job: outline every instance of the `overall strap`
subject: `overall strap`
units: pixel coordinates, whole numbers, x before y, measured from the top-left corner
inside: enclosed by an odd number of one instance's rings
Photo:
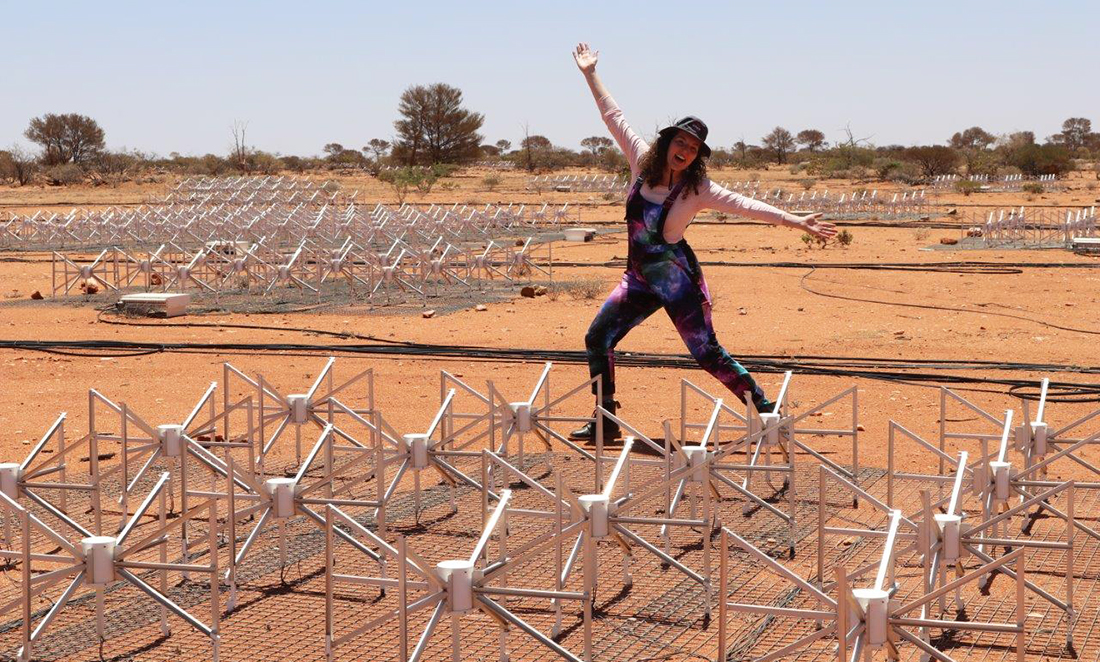
[[[643,183],[643,177],[639,175],[632,186],[626,200],[624,219],[630,220],[632,215],[632,208],[640,195],[640,191]],[[633,212],[637,219],[641,217],[641,209],[634,209]]]
[[[666,219],[671,208],[679,194],[681,193],[684,186],[684,181],[682,180],[674,186],[662,204],[662,208],[656,230],[659,238],[663,243],[663,231]]]

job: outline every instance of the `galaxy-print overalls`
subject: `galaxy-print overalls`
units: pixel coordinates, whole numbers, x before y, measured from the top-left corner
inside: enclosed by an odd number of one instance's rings
[[[610,399],[614,391],[614,348],[627,333],[659,309],[664,307],[691,354],[700,366],[716,378],[744,403],[747,393],[759,409],[769,404],[760,388],[746,370],[726,352],[718,342],[712,325],[710,296],[697,259],[685,239],[673,244],[666,243],[663,234],[666,217],[677,196],[682,192],[682,184],[675,186],[662,204],[649,202],[640,193],[643,180],[638,177],[627,199],[626,218],[628,229],[628,266],[620,282],[601,307],[585,337],[587,358],[592,378],[599,375],[604,399]]]

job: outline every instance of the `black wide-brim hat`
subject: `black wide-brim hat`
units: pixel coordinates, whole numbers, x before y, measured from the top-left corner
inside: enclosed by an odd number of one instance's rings
[[[696,138],[701,141],[700,153],[704,158],[709,157],[711,153],[711,148],[707,145],[705,141],[708,134],[708,128],[704,122],[698,118],[693,116],[688,116],[679,120],[673,125],[661,130],[658,134],[663,137],[671,133],[678,131],[683,131]]]

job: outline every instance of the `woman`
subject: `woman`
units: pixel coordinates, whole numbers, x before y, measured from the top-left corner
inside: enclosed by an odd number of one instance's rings
[[[698,262],[682,235],[697,213],[705,209],[741,215],[800,230],[826,240],[836,236],[835,225],[819,221],[821,214],[796,216],[732,192],[708,180],[705,162],[711,151],[705,142],[708,130],[701,120],[689,116],[660,131],[655,145],[649,146],[632,130],[596,73],[598,53],[579,43],[573,55],[587,81],[607,127],[629,161],[633,183],[626,205],[628,233],[628,264],[621,281],[602,306],[584,338],[591,377],[599,376],[604,409],[615,413],[614,348],[629,330],[663,307],[696,361],[743,402],[750,397],[758,411],[771,411],[773,406],[748,372],[727,353],[718,342],[712,326],[710,298]],[[595,423],[589,423],[571,434],[572,439],[589,440],[595,437]],[[618,425],[605,418],[604,438],[618,437]]]

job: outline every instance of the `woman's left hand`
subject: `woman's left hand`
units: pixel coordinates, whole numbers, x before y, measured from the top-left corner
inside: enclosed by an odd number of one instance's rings
[[[798,222],[798,226],[813,237],[823,240],[830,240],[836,236],[837,230],[834,224],[826,222],[820,220],[824,214],[818,213],[814,213],[800,218]]]

